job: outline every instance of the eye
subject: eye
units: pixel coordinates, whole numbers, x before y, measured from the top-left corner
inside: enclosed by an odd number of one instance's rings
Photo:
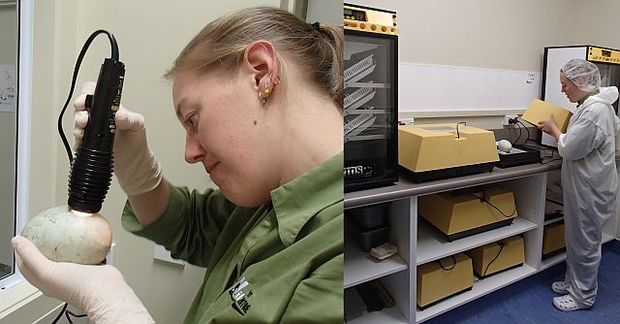
[[[196,132],[198,127],[198,115],[196,114],[191,114],[186,118],[184,124],[185,122],[186,127],[190,128],[192,131]]]

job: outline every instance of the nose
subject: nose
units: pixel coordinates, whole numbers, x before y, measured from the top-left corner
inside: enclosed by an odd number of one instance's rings
[[[199,142],[195,136],[188,133],[186,136],[185,159],[187,163],[194,163],[202,161],[204,157],[204,150]]]

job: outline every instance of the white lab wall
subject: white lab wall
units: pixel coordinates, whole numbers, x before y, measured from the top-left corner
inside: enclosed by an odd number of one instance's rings
[[[14,107],[10,109],[0,109],[0,263],[7,265],[12,265],[12,251],[7,241],[13,236],[13,211],[14,173],[14,166],[15,156],[14,152],[15,136],[15,113],[12,111]],[[17,33],[17,15],[16,6],[0,6],[0,65],[16,66]]]
[[[14,148],[15,134],[14,117],[15,113],[5,112],[0,112],[0,263],[6,265],[12,265],[12,250],[8,242],[13,235],[14,221],[14,186],[15,172],[14,163],[15,159]]]
[[[429,116],[463,115],[468,113],[497,115],[522,110],[532,97],[539,97],[543,47],[570,42],[573,38],[576,17],[573,6],[574,0],[556,0],[546,1],[474,0],[470,1],[448,0],[433,1],[381,0],[350,0],[351,3],[397,11],[399,34],[400,75],[399,90],[399,107],[404,116],[418,115]]]
[[[15,64],[16,56],[16,52],[17,36],[16,32],[17,26],[17,19],[16,6],[0,6],[0,65],[5,64]]]
[[[473,0],[469,1],[449,0],[428,1],[416,0],[349,0],[350,3],[396,11],[398,16],[400,64],[399,107],[404,116],[414,116],[499,115],[521,111],[533,96],[540,96],[543,50],[544,46],[580,44],[593,44],[620,48],[620,34],[616,33],[620,2],[613,0],[580,1],[574,0],[553,0],[549,1]]]
[[[104,28],[114,33],[119,45],[121,59],[126,65],[126,76],[122,102],[126,107],[146,115],[149,144],[162,165],[165,177],[175,184],[182,184],[194,188],[204,189],[210,184],[201,167],[187,165],[183,159],[184,132],[176,120],[171,100],[171,85],[161,78],[186,43],[208,22],[225,13],[246,7],[261,5],[280,6],[280,0],[233,0],[218,2],[196,0],[177,2],[161,0],[107,1],[83,0],[48,0],[35,2],[33,90],[32,151],[30,206],[31,216],[51,206],[66,203],[68,164],[66,155],[55,129],[56,116],[66,98],[74,62],[84,41],[96,29]],[[120,214],[126,198],[114,180],[102,211],[111,223],[117,244],[116,264],[158,323],[181,323],[204,276],[204,269],[187,265],[183,268],[153,261],[153,243],[124,232],[120,224]],[[61,302],[42,296],[7,317],[0,319],[0,323],[32,323]],[[107,38],[101,36],[93,44],[84,61],[79,82],[96,79],[102,59],[110,55]],[[65,116],[65,131],[71,135],[71,112]]]
[[[307,4],[306,21],[310,23],[318,21],[322,23],[331,23],[339,25],[343,25],[343,18],[342,1],[326,0],[307,0]]]
[[[588,1],[577,1],[574,9],[576,16],[576,26],[574,44],[583,45],[594,45],[603,46],[620,49],[620,35],[617,31],[619,27],[620,1],[614,0],[590,0]]]
[[[508,70],[531,71],[540,71],[542,63],[542,49],[546,46],[569,43],[573,40],[576,18],[575,0],[549,0],[545,1],[529,0],[516,1],[508,0],[437,0],[433,1],[417,0],[352,0],[347,2],[397,11],[399,34],[400,58],[402,62]]]

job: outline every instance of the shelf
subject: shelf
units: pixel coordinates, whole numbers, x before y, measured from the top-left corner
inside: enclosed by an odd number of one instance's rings
[[[564,217],[562,216],[560,217],[559,217],[544,221],[544,226],[546,226],[550,224],[557,223],[555,222],[563,221],[564,219]]]
[[[408,323],[405,317],[400,313],[396,307],[390,307],[392,308],[385,309],[381,311],[367,313],[360,317],[351,320],[346,323],[355,324],[362,324],[366,323],[371,324],[382,323],[380,324],[403,323]]]
[[[419,227],[417,249],[417,260],[416,264],[419,265],[448,256],[490,243],[537,228],[536,224],[522,217],[516,217],[511,225],[502,227],[467,237],[451,242],[447,242],[435,228],[422,221],[418,221]]]
[[[542,259],[541,264],[541,271],[546,269],[559,263],[565,260],[566,258],[566,252],[563,252],[556,255],[546,258]]]
[[[345,254],[344,277],[344,288],[346,288],[408,269],[407,263],[397,254],[380,262],[371,261],[368,257],[370,253],[361,251],[349,237],[345,237]]]
[[[526,264],[522,265],[524,266],[493,275],[487,278],[475,282],[472,290],[461,293],[450,298],[426,309],[422,311],[416,311],[416,320],[419,322],[432,318],[480,297],[520,280],[536,272],[534,268]]]

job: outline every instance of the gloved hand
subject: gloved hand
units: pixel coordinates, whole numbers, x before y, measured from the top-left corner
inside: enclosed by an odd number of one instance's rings
[[[162,179],[161,168],[147,144],[145,122],[144,117],[140,114],[127,110],[122,105],[115,115],[116,130],[113,150],[114,160],[114,172],[121,187],[129,197],[149,192],[159,185]],[[78,148],[88,121],[89,114],[86,110],[85,104],[86,94],[94,94],[95,82],[87,82],[83,86],[81,95],[74,102],[75,113],[74,144],[74,151]]]
[[[126,284],[121,273],[114,267],[107,265],[93,266],[62,262],[53,262],[44,257],[32,242],[22,236],[16,236],[11,241],[16,253],[16,260],[19,268],[28,281],[41,290],[45,295],[59,299],[79,308],[87,314],[92,323],[101,324],[129,324],[155,323],[151,316],[130,287]]]

